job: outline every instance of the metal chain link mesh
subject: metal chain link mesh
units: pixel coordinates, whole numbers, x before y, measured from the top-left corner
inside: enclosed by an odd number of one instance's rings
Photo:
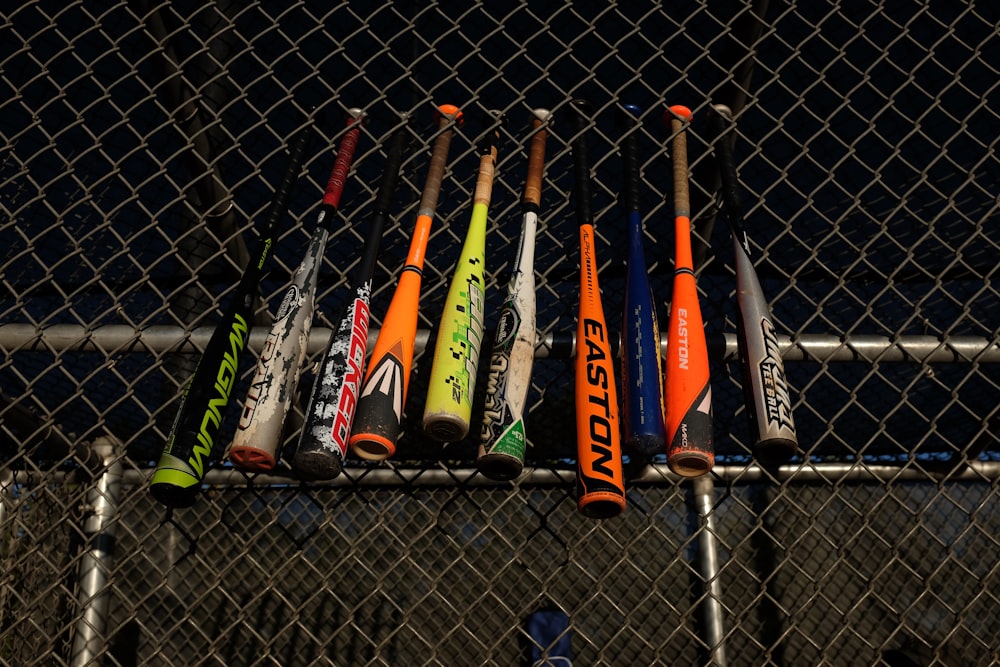
[[[530,651],[554,648],[525,625],[531,613],[552,607],[566,613],[574,664],[833,664],[987,665],[1000,661],[997,420],[1000,331],[997,130],[1000,9],[993,3],[850,2],[838,3],[701,2],[665,7],[659,3],[389,2],[373,8],[353,3],[27,1],[4,10],[0,33],[0,348],[0,555],[0,663],[14,665],[528,664]],[[590,133],[601,283],[609,322],[618,331],[627,249],[615,112],[625,101],[646,108],[640,135],[649,274],[665,322],[673,255],[669,132],[658,119],[666,105],[684,103],[696,113],[689,134],[698,283],[710,343],[718,467],[708,488],[635,463],[622,518],[595,523],[575,511],[572,360],[556,346],[536,360],[527,418],[530,475],[518,483],[489,485],[472,473],[476,438],[442,447],[419,433],[431,355],[418,351],[398,458],[376,467],[355,461],[333,485],[300,485],[283,463],[273,476],[246,476],[219,465],[195,508],[168,512],[149,497],[145,482],[169,431],[179,394],[243,268],[296,133],[311,122],[313,138],[260,293],[257,323],[266,327],[305,249],[349,106],[369,113],[325,258],[309,361],[284,438],[294,444],[320,349],[339,316],[368,226],[388,137],[407,113],[412,140],[374,280],[373,327],[380,325],[404,259],[426,170],[435,104],[456,103],[469,119],[454,139],[424,271],[419,327],[433,335],[470,214],[482,114],[496,108],[506,116],[487,239],[488,327],[494,326],[516,251],[532,107],[554,110],[536,255],[539,336],[565,342],[575,329],[579,252],[571,198],[570,131],[559,115],[576,96],[598,109]],[[717,183],[705,111],[720,101],[735,111],[737,159],[755,262],[781,338],[802,452],[786,467],[764,470],[753,464],[736,347],[735,281],[728,229],[714,220]],[[254,355],[248,355],[234,397],[245,395]]]

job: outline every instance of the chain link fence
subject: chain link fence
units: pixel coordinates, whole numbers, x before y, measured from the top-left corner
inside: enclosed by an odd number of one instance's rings
[[[373,8],[356,3],[25,1],[0,13],[0,233],[0,456],[0,663],[12,665],[481,665],[557,664],[557,647],[569,642],[574,664],[985,665],[1000,662],[998,384],[1000,291],[997,287],[1000,8],[993,3],[703,1],[663,7],[662,3],[390,2]],[[284,438],[294,444],[317,360],[344,303],[370,218],[388,137],[407,113],[412,140],[374,280],[373,328],[385,312],[409,243],[439,103],[457,104],[469,120],[456,134],[428,250],[419,315],[422,341],[432,340],[470,213],[482,116],[493,108],[506,114],[487,239],[487,327],[493,327],[515,258],[532,107],[553,110],[536,254],[539,349],[529,396],[527,472],[514,483],[493,483],[474,473],[476,438],[442,446],[419,432],[431,356],[419,345],[398,456],[378,466],[355,461],[331,484],[301,484],[283,462],[269,475],[247,475],[217,464],[195,508],[170,512],[152,500],[145,485],[170,428],[182,388],[242,270],[297,130],[312,121],[315,132],[263,282],[251,347],[256,351],[306,245],[349,106],[369,113],[326,255],[308,361]],[[695,114],[689,134],[698,282],[711,350],[717,468],[694,483],[669,474],[663,458],[628,462],[628,510],[616,520],[589,521],[575,508],[572,338],[579,287],[568,126],[559,115],[578,96],[598,109],[590,132],[601,283],[611,328],[620,321],[627,247],[616,111],[625,102],[646,108],[639,135],[649,276],[665,323],[672,278],[672,185],[663,108],[685,103]],[[785,466],[764,469],[753,462],[737,357],[735,281],[729,230],[714,222],[717,182],[705,112],[713,102],[730,105],[737,120],[735,148],[757,269],[773,310],[791,390],[801,452]],[[529,618],[543,610],[559,610],[569,621],[548,635],[531,628]],[[246,393],[255,355],[246,355],[234,402]],[[231,405],[223,439],[234,431]]]

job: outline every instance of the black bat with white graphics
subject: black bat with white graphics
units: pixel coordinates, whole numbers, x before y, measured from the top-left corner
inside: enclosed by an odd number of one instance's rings
[[[333,330],[308,403],[305,421],[292,464],[297,477],[310,480],[332,479],[341,472],[346,455],[364,370],[370,317],[370,296],[383,233],[387,224],[404,152],[409,138],[405,117],[403,123],[394,133],[389,147],[369,232],[352,286],[354,293],[347,305],[338,326]]]
[[[271,248],[277,223],[287,210],[291,190],[302,168],[308,137],[313,128],[311,123],[300,131],[291,150],[287,168],[265,215],[256,249],[214,331],[185,390],[167,441],[150,482],[150,494],[160,502],[171,507],[187,507],[194,504],[215,448],[216,440],[238,373],[240,359],[246,346],[252,324],[252,317],[263,269]]]

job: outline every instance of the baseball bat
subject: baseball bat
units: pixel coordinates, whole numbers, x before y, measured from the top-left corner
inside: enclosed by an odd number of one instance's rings
[[[591,205],[590,173],[586,129],[594,112],[588,101],[576,99],[570,103],[571,130],[575,136],[571,144],[574,178],[574,201],[578,223],[581,258],[580,273],[580,298],[578,316],[575,370],[575,394],[578,466],[578,509],[590,518],[606,518],[618,515],[625,509],[625,497],[617,391],[608,330],[599,287],[598,265],[596,261],[594,223]]]
[[[731,109],[724,105],[715,105],[710,116],[715,136],[714,151],[720,173],[720,194],[733,239],[737,287],[737,298],[740,314],[738,322],[738,341],[743,379],[743,386],[755,457],[765,463],[783,463],[796,453],[797,441],[783,363],[771,314],[752,261],[739,192],[738,179],[730,134],[733,125]]]
[[[369,460],[383,460],[394,454],[402,428],[402,418],[412,366],[418,319],[419,299],[424,258],[444,174],[448,152],[455,125],[462,122],[462,112],[454,105],[443,105],[438,108],[439,133],[435,143],[418,211],[418,215],[408,254],[369,361],[359,398],[350,443],[353,451],[361,458]]]
[[[714,464],[714,455],[710,372],[707,349],[692,259],[687,149],[684,125],[691,123],[692,114],[688,108],[676,104],[665,112],[664,120],[673,133],[673,165],[675,224],[675,267],[665,363],[666,432],[668,445],[667,462],[672,470],[681,476],[694,477],[710,472]]]
[[[315,228],[304,257],[283,297],[263,346],[227,457],[237,468],[251,472],[269,471],[274,467],[279,454],[283,425],[294,396],[304,358],[314,314],[318,277],[328,240],[360,135],[364,114],[359,108],[348,109],[347,131],[342,139],[321,203]]]
[[[663,376],[660,337],[644,251],[643,223],[640,211],[641,180],[637,141],[638,119],[642,112],[638,107],[626,104],[620,116],[622,136],[622,158],[624,170],[624,187],[623,198],[628,217],[628,252],[623,314],[621,360],[623,403],[622,425],[624,446],[646,457],[666,452],[666,439],[664,423],[664,405],[661,380]]]
[[[290,153],[288,165],[266,213],[252,261],[247,266],[186,387],[168,438],[150,482],[150,494],[160,502],[171,507],[187,507],[194,504],[215,446],[215,441],[238,374],[240,358],[245,348],[252,325],[253,309],[263,268],[271,247],[277,223],[286,211],[292,187],[302,167],[310,125],[299,132]]]
[[[409,136],[405,120],[391,140],[374,208],[374,215],[364,247],[362,258],[352,282],[354,293],[330,339],[309,400],[306,417],[292,464],[294,472],[302,479],[333,479],[341,472],[346,455],[365,363],[370,316],[370,300],[373,279],[384,230],[389,219],[389,212],[398,180],[403,152]]]
[[[479,147],[480,160],[470,222],[446,298],[437,334],[423,416],[423,431],[431,437],[442,442],[453,442],[463,439],[469,432],[475,387],[484,328],[485,288],[485,243],[488,212],[493,186],[502,119],[497,111],[493,116],[494,126],[489,129]]]
[[[522,201],[523,218],[518,253],[495,333],[485,397],[477,465],[480,472],[491,479],[508,480],[517,477],[523,469],[526,441],[524,426],[524,410],[529,389],[535,349],[535,294],[534,261],[535,239],[540,204],[547,132],[546,125],[550,122],[551,114],[548,109],[534,109],[533,132],[529,151],[528,170]]]

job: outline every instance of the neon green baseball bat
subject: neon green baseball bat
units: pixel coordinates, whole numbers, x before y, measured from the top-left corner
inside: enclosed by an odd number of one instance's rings
[[[446,299],[438,331],[423,418],[423,430],[431,437],[445,442],[462,440],[469,432],[473,397],[484,330],[485,284],[484,274],[486,225],[493,185],[500,132],[499,121],[480,146],[480,161],[470,223]]]

